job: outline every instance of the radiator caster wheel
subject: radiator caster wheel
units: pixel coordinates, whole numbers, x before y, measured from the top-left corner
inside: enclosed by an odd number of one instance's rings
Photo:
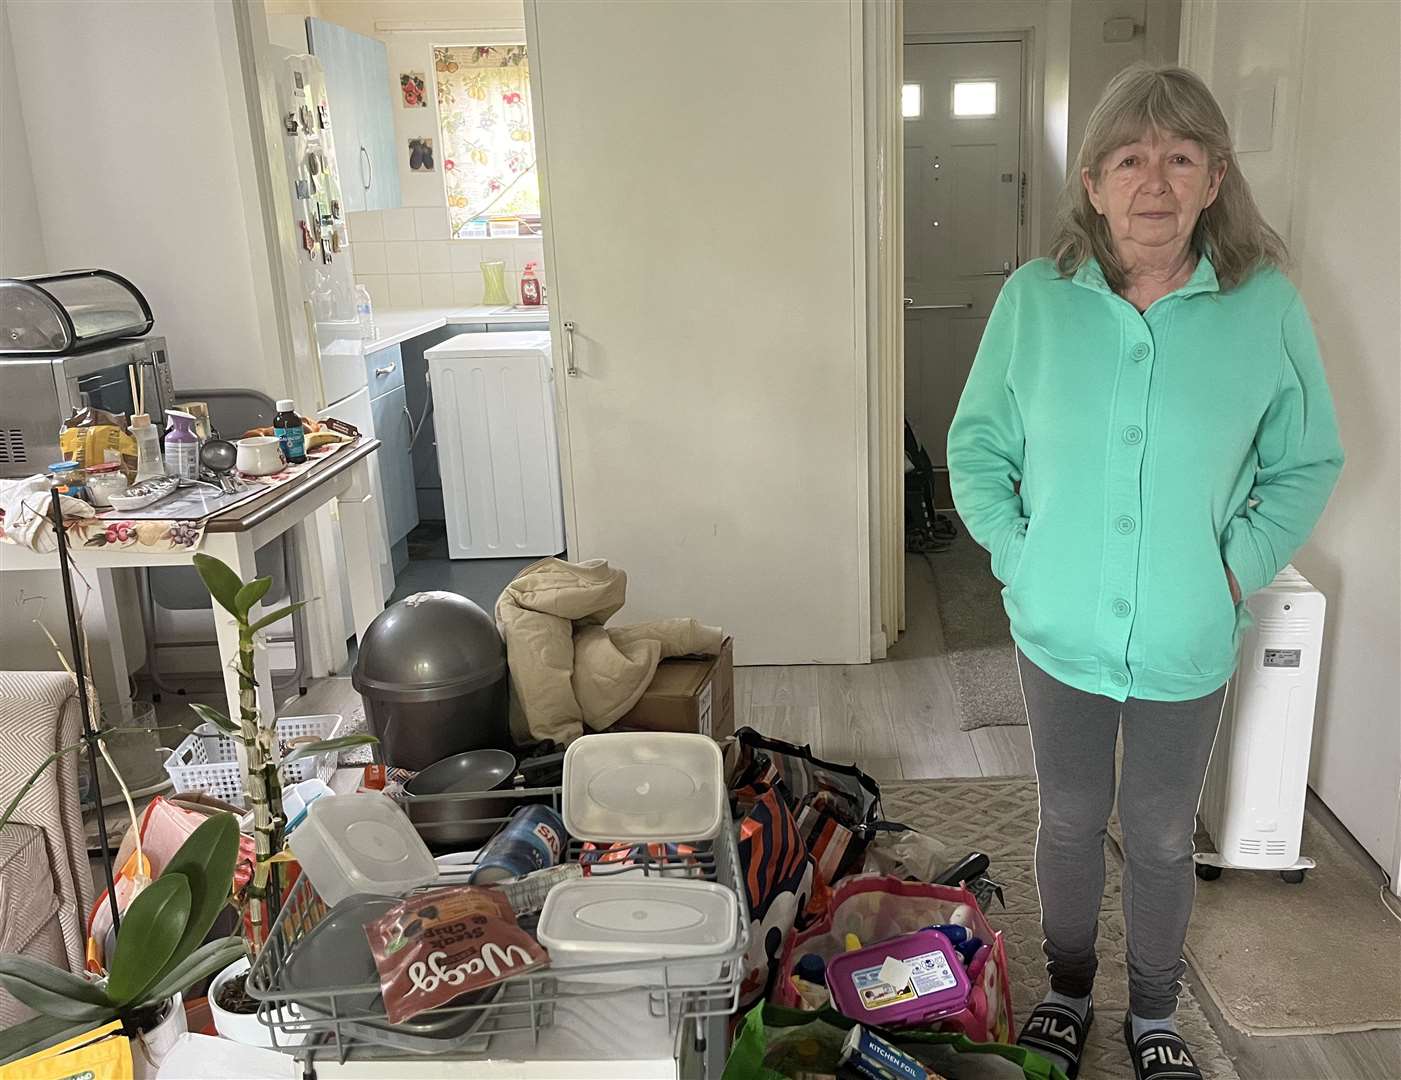
[[[1303,869],[1297,869],[1295,870],[1287,870],[1279,872],[1281,879],[1286,883],[1295,885],[1303,883],[1307,872]]]
[[[1220,867],[1204,863],[1196,863],[1195,868],[1196,877],[1204,881],[1213,881],[1219,879],[1222,872]]]

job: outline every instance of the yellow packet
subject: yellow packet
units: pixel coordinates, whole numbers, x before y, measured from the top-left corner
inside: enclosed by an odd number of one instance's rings
[[[64,460],[76,461],[85,468],[114,459],[119,461],[125,471],[135,472],[137,453],[135,439],[126,428],[126,416],[85,407],[64,422],[59,433],[59,443]],[[109,459],[108,451],[113,453]]]
[[[129,1039],[121,1034],[121,1021],[113,1021],[66,1041],[0,1067],[0,1080],[133,1080],[134,1068]]]

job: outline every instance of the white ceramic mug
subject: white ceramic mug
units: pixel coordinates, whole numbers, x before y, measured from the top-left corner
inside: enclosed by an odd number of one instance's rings
[[[240,439],[237,444],[236,464],[237,470],[247,475],[264,476],[278,473],[285,465],[279,439],[274,436],[253,436]]]

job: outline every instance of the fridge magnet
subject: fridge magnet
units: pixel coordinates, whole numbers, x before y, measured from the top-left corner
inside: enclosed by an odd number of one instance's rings
[[[400,74],[400,83],[404,108],[419,108],[427,106],[425,79],[423,73],[413,71]]]
[[[419,172],[435,171],[435,166],[433,154],[433,138],[412,138],[408,140],[409,158],[410,171]]]

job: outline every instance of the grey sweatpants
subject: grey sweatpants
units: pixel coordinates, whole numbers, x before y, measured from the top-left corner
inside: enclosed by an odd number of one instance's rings
[[[1104,843],[1108,819],[1114,805],[1116,736],[1123,727],[1123,764],[1118,786],[1118,810],[1124,838],[1123,906],[1126,926],[1130,1008],[1137,1016],[1160,1020],[1175,1012],[1179,981],[1186,970],[1182,950],[1195,895],[1193,862],[1195,818],[1210,754],[1221,717],[1226,686],[1195,700],[1169,702],[1132,699],[1122,702],[1069,687],[1047,674],[1018,651],[1017,659],[1030,726],[1039,788],[1039,819],[1035,863],[1051,990],[1072,997],[1090,995],[1097,967],[1095,942],[1105,878]]]

